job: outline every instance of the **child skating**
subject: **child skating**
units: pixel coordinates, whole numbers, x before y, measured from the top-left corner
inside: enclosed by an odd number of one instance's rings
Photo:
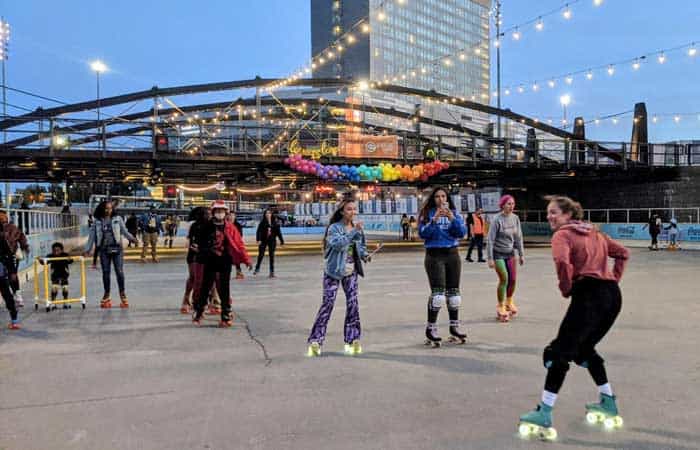
[[[439,312],[443,304],[447,305],[450,323],[449,327],[450,341],[462,344],[466,343],[467,335],[459,330],[459,310],[461,303],[460,287],[461,269],[461,259],[458,252],[459,241],[466,233],[466,229],[463,219],[458,213],[446,189],[439,187],[434,189],[421,209],[419,217],[419,235],[425,242],[426,253],[424,263],[430,286],[431,292],[428,300],[427,309],[426,345],[440,347],[442,339],[437,334],[437,321]]]
[[[347,303],[344,330],[345,354],[352,355],[358,355],[363,351],[360,344],[361,330],[358,299],[358,276],[364,276],[362,262],[371,260],[367,251],[362,222],[353,222],[356,214],[356,203],[351,200],[344,200],[332,216],[325,233],[323,242],[325,266],[323,280],[323,299],[308,340],[307,357],[321,356],[321,349],[325,339],[328,321],[331,315],[338,291],[341,285],[345,293]]]
[[[43,259],[39,261],[42,265],[46,263],[50,266],[51,292],[51,301],[54,302],[58,295],[60,289],[64,300],[68,299],[69,291],[69,285],[68,281],[70,272],[69,267],[74,261],[69,258],[69,254],[64,251],[63,243],[55,242],[52,246],[52,252]],[[70,304],[64,302],[63,309],[70,309]],[[58,260],[51,260],[51,258],[66,258]]]
[[[587,421],[592,424],[603,423],[607,429],[613,429],[622,425],[613,391],[607,377],[603,359],[596,351],[595,347],[609,331],[620,311],[622,299],[618,284],[629,256],[628,249],[596,230],[591,224],[582,222],[583,212],[581,205],[567,197],[551,196],[548,200],[547,217],[554,234],[552,238],[552,252],[559,281],[559,289],[565,298],[571,297],[570,305],[561,323],[557,337],[544,349],[543,362],[547,372],[541,401],[534,410],[520,416],[519,432],[524,438],[534,434],[543,439],[552,440],[558,435],[553,426],[552,411],[571,362],[587,369],[598,387],[599,402],[585,405]],[[607,263],[609,257],[614,259],[614,266],[611,271]]]

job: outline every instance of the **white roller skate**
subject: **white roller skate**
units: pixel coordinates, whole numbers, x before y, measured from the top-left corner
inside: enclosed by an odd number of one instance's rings
[[[442,338],[437,335],[437,331],[438,329],[437,324],[433,323],[429,323],[426,329],[426,334],[425,332],[426,337],[425,344],[426,346],[430,346],[436,348],[440,347],[441,345]]]

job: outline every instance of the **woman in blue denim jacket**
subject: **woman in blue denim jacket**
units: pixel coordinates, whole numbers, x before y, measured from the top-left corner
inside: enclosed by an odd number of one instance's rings
[[[367,252],[362,222],[353,222],[356,214],[356,203],[352,200],[344,200],[332,216],[324,237],[324,252],[325,266],[323,282],[323,299],[308,340],[309,345],[307,356],[320,356],[321,350],[326,334],[327,325],[331,315],[339,287],[341,283],[345,293],[347,302],[344,331],[345,353],[351,355],[361,354],[360,336],[361,332],[358,299],[358,276],[364,276],[362,262],[370,261],[370,256]]]
[[[129,233],[121,216],[113,216],[113,204],[108,201],[103,201],[96,208],[94,213],[95,221],[90,230],[89,239],[85,249],[85,255],[88,256],[95,245],[95,252],[99,253],[102,270],[104,293],[103,298],[100,303],[101,308],[111,308],[110,285],[110,264],[114,265],[121,300],[120,308],[128,308],[129,304],[125,291],[125,286],[123,268],[123,259],[122,236],[126,237],[132,243],[136,242],[135,237]]]

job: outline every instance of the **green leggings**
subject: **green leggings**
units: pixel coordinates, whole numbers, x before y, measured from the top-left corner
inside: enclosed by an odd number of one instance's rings
[[[516,257],[513,256],[506,259],[495,259],[495,269],[498,275],[499,279],[497,290],[497,299],[499,304],[503,304],[508,299],[512,298],[515,290],[517,274],[516,265]]]

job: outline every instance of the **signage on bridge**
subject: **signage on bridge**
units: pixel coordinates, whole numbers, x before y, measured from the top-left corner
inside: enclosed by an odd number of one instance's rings
[[[398,137],[394,135],[375,136],[356,133],[339,133],[339,156],[351,158],[367,158],[390,159],[397,159],[399,155],[398,148]]]

